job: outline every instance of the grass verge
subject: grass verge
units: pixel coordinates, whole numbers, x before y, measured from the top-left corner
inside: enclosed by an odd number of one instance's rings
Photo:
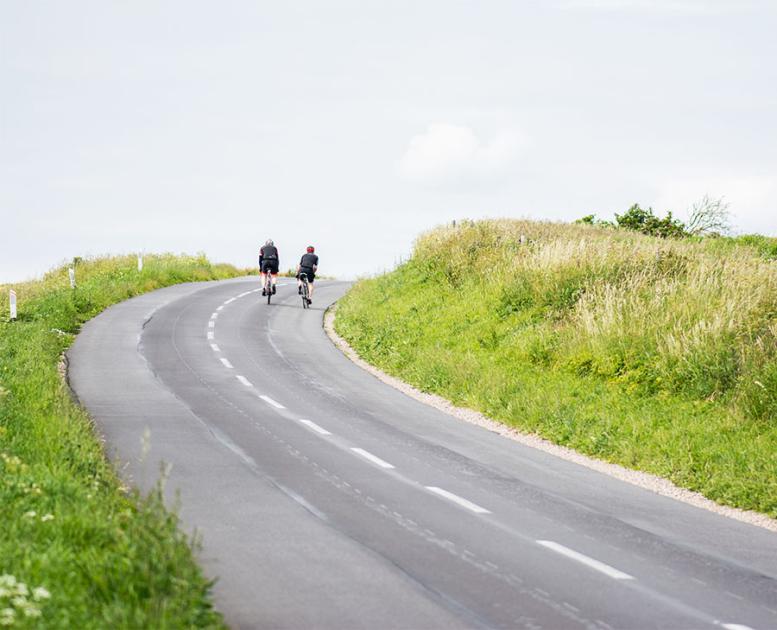
[[[497,420],[600,459],[657,474],[720,503],[777,516],[777,265],[768,252],[776,241],[745,239],[665,240],[587,226],[508,221],[487,221],[431,231],[418,239],[412,259],[390,274],[358,283],[339,304],[335,328],[364,359],[423,390],[440,394],[458,405],[473,408]]]
[[[71,344],[81,324],[110,305],[147,291],[180,282],[222,279],[244,273],[228,265],[212,265],[203,256],[146,256],[143,271],[138,273],[136,258],[131,256],[76,261],[77,289],[71,290],[66,266],[51,272],[41,280],[0,287],[0,453],[0,626],[19,628],[223,628],[221,617],[211,606],[209,584],[194,560],[194,544],[179,529],[176,515],[164,508],[159,491],[145,498],[123,487],[105,456],[87,414],[73,402],[60,372],[61,353]],[[18,321],[8,322],[9,287],[15,289],[19,302]]]

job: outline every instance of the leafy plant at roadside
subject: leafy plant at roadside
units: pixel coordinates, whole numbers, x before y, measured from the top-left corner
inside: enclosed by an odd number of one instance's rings
[[[19,321],[0,320],[0,570],[0,623],[16,628],[162,628],[222,627],[220,616],[213,610],[209,596],[210,586],[193,559],[192,543],[178,528],[177,516],[165,509],[159,491],[144,498],[124,489],[106,458],[88,416],[72,400],[61,374],[60,358],[83,323],[108,306],[137,294],[178,282],[217,279],[238,275],[240,271],[227,265],[212,265],[204,257],[168,256],[146,256],[143,271],[138,274],[135,257],[101,258],[75,261],[78,287],[71,290],[66,266],[50,272],[42,280],[14,285],[19,299]],[[0,312],[8,316],[8,285],[0,288]],[[2,598],[14,588],[11,608]],[[25,584],[46,585],[44,590],[30,590]]]

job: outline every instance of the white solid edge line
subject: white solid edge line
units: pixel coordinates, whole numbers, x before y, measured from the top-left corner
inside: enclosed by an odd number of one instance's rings
[[[226,367],[232,369],[233,367],[232,365],[226,358],[222,357],[221,356],[220,360],[224,365]]]
[[[210,345],[212,350],[215,352],[220,352],[220,349],[218,345],[214,343],[211,343]]]
[[[387,469],[394,469],[395,467],[391,464],[387,462],[367,451],[363,449],[355,447],[352,447],[351,450],[366,459],[377,465],[382,468]]]
[[[331,435],[331,433],[327,430],[310,420],[304,419],[300,419],[299,421],[318,433],[322,435]]]
[[[264,395],[260,395],[259,398],[260,398],[269,404],[279,409],[285,409],[285,407],[281,404],[274,400],[268,396]]]
[[[553,541],[541,540],[536,540],[537,543],[560,554],[577,561],[610,577],[614,579],[625,580],[630,580],[634,577],[611,566],[580,553]]]
[[[730,623],[722,623],[721,626],[727,630],[754,630],[750,627],[742,624]]]
[[[479,514],[490,514],[490,511],[474,503],[455,494],[438,487],[426,486],[426,489],[438,495],[448,499],[467,509]]]
[[[209,340],[213,340],[214,338],[214,332],[212,331],[208,331],[207,334],[207,339]]]
[[[236,375],[237,380],[238,380],[244,385],[248,387],[252,387],[253,386],[251,382],[245,377],[241,375]]]

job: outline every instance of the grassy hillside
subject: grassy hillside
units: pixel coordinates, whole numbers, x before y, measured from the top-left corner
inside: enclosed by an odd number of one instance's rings
[[[110,305],[140,293],[179,282],[225,278],[243,273],[228,265],[211,265],[204,257],[146,256],[143,272],[138,274],[135,257],[108,258],[80,261],[76,265],[77,289],[71,290],[66,267],[50,272],[42,280],[14,285],[19,301],[19,321],[8,322],[8,286],[0,286],[0,626],[19,628],[168,628],[221,627],[222,623],[209,602],[209,586],[193,559],[191,542],[178,530],[176,516],[165,510],[158,495],[142,498],[123,488],[106,459],[87,414],[74,404],[59,372],[62,352],[70,345],[81,324]]]
[[[761,511],[777,517],[777,266],[777,240],[759,237],[670,240],[592,226],[549,224],[503,220],[436,229],[418,238],[412,259],[390,274],[358,283],[339,305],[336,328],[365,359],[426,391],[435,392],[513,426],[608,461],[659,474],[722,503]]]

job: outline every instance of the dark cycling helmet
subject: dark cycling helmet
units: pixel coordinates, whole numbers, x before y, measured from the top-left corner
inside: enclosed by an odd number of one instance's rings
[[[315,249],[312,245],[308,245],[310,246],[307,246],[307,253],[312,253],[316,250]]]

